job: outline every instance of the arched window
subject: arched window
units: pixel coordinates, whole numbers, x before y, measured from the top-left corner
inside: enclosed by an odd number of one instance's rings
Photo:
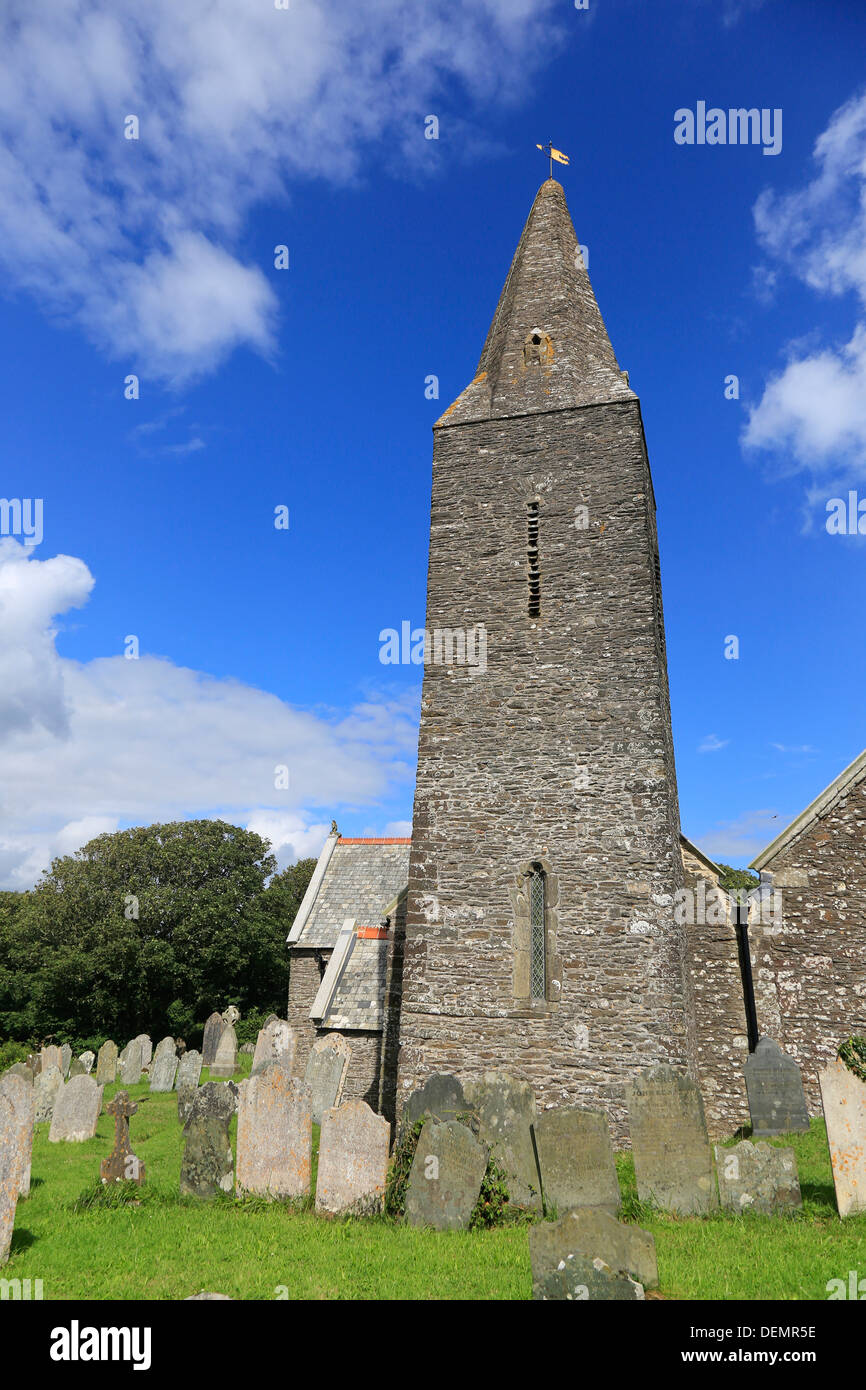
[[[545,905],[545,872],[539,864],[533,864],[530,869],[528,887],[530,927],[530,997],[544,999],[546,995]]]

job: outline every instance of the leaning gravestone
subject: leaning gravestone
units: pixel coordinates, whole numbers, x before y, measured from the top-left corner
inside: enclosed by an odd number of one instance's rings
[[[132,1151],[130,1143],[129,1120],[139,1107],[131,1100],[126,1092],[120,1090],[106,1107],[107,1112],[113,1115],[115,1120],[115,1143],[111,1154],[100,1163],[100,1176],[103,1183],[122,1181],[133,1181],[140,1186],[144,1184],[146,1172],[145,1166]]]
[[[403,1139],[411,1128],[421,1119],[431,1118],[441,1122],[465,1119],[470,1108],[461,1083],[457,1077],[446,1073],[432,1073],[420,1087],[411,1093],[404,1103],[400,1116],[399,1139]]]
[[[51,1119],[58,1090],[63,1084],[62,1075],[58,1067],[51,1066],[42,1070],[35,1078],[34,1087],[35,1111],[35,1123],[42,1123]]]
[[[167,1050],[154,1054],[150,1070],[150,1092],[170,1092],[174,1087],[175,1078],[178,1067],[178,1062],[173,1045],[171,1051]]]
[[[534,1300],[578,1301],[642,1300],[645,1288],[657,1287],[658,1277],[655,1243],[652,1235],[636,1227],[620,1223],[603,1210],[584,1208],[569,1213],[559,1221],[538,1223],[531,1228],[529,1238]]]
[[[821,1091],[838,1211],[841,1218],[866,1210],[866,1084],[837,1057],[818,1077]]]
[[[58,1090],[48,1138],[50,1142],[70,1141],[83,1142],[94,1137],[99,1116],[101,1112],[103,1091],[94,1078],[85,1075],[73,1078]]]
[[[304,1080],[310,1087],[312,1095],[312,1122],[320,1125],[327,1110],[339,1106],[351,1057],[351,1045],[339,1034],[329,1034],[315,1040],[311,1048],[306,1065]]]
[[[213,1064],[222,1031],[224,1026],[220,1013],[215,1012],[210,1015],[205,1024],[204,1031],[202,1052],[203,1066],[209,1067]]]
[[[599,1111],[562,1108],[543,1111],[534,1126],[544,1202],[562,1215],[573,1209],[586,1206],[603,1208],[613,1214],[619,1209],[621,1198],[614,1160],[613,1148],[606,1113]]]
[[[639,1199],[656,1202],[659,1207],[684,1215],[704,1214],[717,1208],[718,1197],[701,1093],[691,1078],[666,1063],[639,1072],[626,1089],[633,1152]]]
[[[802,1204],[794,1149],[781,1148],[762,1143],[755,1145],[745,1140],[730,1148],[715,1145],[715,1155],[721,1203],[722,1207],[737,1212],[748,1210],[769,1214],[800,1208]]]
[[[174,1086],[179,1090],[183,1087],[198,1087],[202,1068],[202,1055],[196,1049],[184,1053],[179,1062]]]
[[[17,1104],[5,1090],[0,1089],[0,1266],[8,1261],[17,1203],[28,1158],[22,1146],[21,1124]]]
[[[377,1114],[362,1100],[331,1108],[323,1115],[319,1148],[315,1210],[333,1214],[369,1215],[381,1212],[387,1180],[391,1126],[385,1118]],[[267,1075],[279,1074],[280,1068],[270,1068]]]
[[[141,1046],[142,1069],[146,1068],[150,1066],[153,1056],[153,1044],[149,1035],[145,1033],[136,1036],[136,1040]]]
[[[488,1160],[487,1150],[467,1126],[454,1120],[441,1122],[428,1118],[420,1132],[407,1187],[405,1210],[407,1222],[414,1226],[428,1226],[441,1230],[466,1229],[478,1199]]]
[[[464,1087],[466,1098],[478,1121],[478,1136],[488,1147],[492,1156],[506,1174],[504,1180],[512,1204],[537,1210],[542,1206],[540,1182],[532,1137],[532,1127],[537,1119],[535,1094],[530,1084],[502,1073],[484,1073],[480,1081],[467,1082]]]
[[[238,1046],[236,1033],[232,1024],[226,1024],[223,1029],[217,1050],[216,1057],[210,1069],[210,1075],[215,1078],[230,1079],[235,1072],[237,1065]]]
[[[68,1077],[72,1059],[72,1047],[68,1044],[61,1045],[61,1068],[64,1078]]]
[[[232,1083],[224,1084],[209,1082],[196,1090],[190,1115],[184,1128],[185,1144],[180,1177],[180,1194],[209,1200],[220,1190],[230,1193],[233,1187],[233,1157],[229,1134],[229,1126],[237,1104],[237,1087]]]
[[[273,1061],[278,1061],[290,1074],[293,1066],[296,1040],[294,1031],[290,1027],[287,1021],[276,1018],[268,1021],[259,1032],[254,1053],[251,1075],[255,1076]]]
[[[122,1056],[120,1067],[120,1079],[125,1087],[138,1084],[141,1078],[142,1065],[141,1060],[141,1045],[136,1039],[129,1043]]]
[[[101,1085],[115,1084],[117,1075],[118,1051],[116,1044],[109,1039],[100,1047],[97,1059],[96,1081]]]
[[[19,1195],[25,1197],[29,1195],[30,1188],[31,1166],[35,1116],[35,1104],[33,1086],[18,1076],[11,1075],[7,1072],[0,1080],[0,1094],[6,1097],[11,1106],[11,1123],[20,1156]],[[0,1135],[0,1148],[4,1139]]]
[[[92,1051],[88,1050],[83,1052],[78,1059],[82,1066],[85,1074],[91,1074],[96,1060],[96,1054]]]
[[[768,1137],[809,1130],[809,1116],[800,1069],[795,1061],[785,1053],[773,1039],[764,1036],[758,1042],[755,1052],[749,1055],[744,1070],[752,1127],[753,1138]]]
[[[306,1196],[310,1189],[312,1146],[311,1100],[309,1087],[293,1077],[282,1067],[269,1067],[262,1073],[238,1086],[237,1169],[237,1190],[280,1198]]]

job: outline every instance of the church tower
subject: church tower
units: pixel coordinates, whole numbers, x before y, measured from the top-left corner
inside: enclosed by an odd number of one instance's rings
[[[654,501],[639,402],[618,365],[581,256],[561,185],[549,178],[535,197],[485,343],[476,376],[435,425],[425,667],[410,867],[398,1082],[399,1099],[434,1071],[453,1072],[465,1081],[489,1070],[505,1070],[534,1084],[539,1104],[605,1105],[617,1132],[624,1130],[623,1084],[640,1068],[663,1060],[688,1068],[694,1053],[682,930],[674,921],[673,896],[683,878]]]

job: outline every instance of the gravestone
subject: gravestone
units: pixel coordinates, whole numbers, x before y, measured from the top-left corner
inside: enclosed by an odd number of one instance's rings
[[[86,1075],[88,1074],[87,1070],[79,1058],[73,1058],[70,1067],[69,1075],[70,1077]]]
[[[61,1070],[64,1078],[68,1077],[72,1059],[72,1047],[68,1044],[61,1045]]]
[[[93,1077],[79,1076],[72,1078],[58,1090],[48,1137],[50,1142],[82,1142],[94,1138],[102,1105],[103,1089]]]
[[[239,1021],[241,1016],[239,1011],[236,1006],[230,1005],[223,1013],[221,1017],[225,1026],[232,1026]]]
[[[184,1053],[179,1062],[175,1082],[176,1089],[180,1090],[183,1087],[198,1087],[202,1068],[202,1055],[196,1049]]]
[[[400,1142],[419,1119],[429,1118],[442,1122],[452,1120],[465,1121],[470,1108],[461,1083],[456,1076],[445,1073],[434,1073],[429,1076],[421,1087],[411,1093],[404,1103],[400,1117],[399,1136]]]
[[[34,1074],[31,1068],[25,1063],[14,1063],[7,1071],[4,1075],[13,1075],[18,1077],[24,1081],[28,1086],[32,1087],[34,1083]]]
[[[331,1034],[316,1039],[311,1048],[306,1065],[304,1080],[311,1088],[313,1123],[320,1124],[327,1110],[339,1106],[351,1055],[351,1045],[340,1034]]]
[[[231,1078],[237,1068],[237,1057],[238,1047],[236,1033],[233,1025],[227,1024],[223,1029],[220,1039],[215,1059],[210,1069],[211,1077],[227,1079]]]
[[[127,1045],[121,1057],[119,1072],[119,1078],[125,1087],[138,1084],[141,1078],[142,1067],[141,1062],[141,1045],[136,1039]]]
[[[718,1197],[701,1093],[691,1078],[666,1063],[639,1072],[625,1088],[639,1199],[654,1202],[663,1209],[685,1215],[705,1214],[717,1208]]]
[[[24,1170],[28,1157],[22,1145],[21,1122],[18,1103],[5,1088],[0,1090],[0,1267],[8,1260],[14,1224],[17,1203],[24,1178]]]
[[[33,1086],[20,1077],[7,1072],[0,1080],[0,1093],[7,1098],[11,1106],[11,1125],[17,1136],[15,1141],[18,1146],[20,1158],[19,1195],[25,1197],[29,1195],[30,1188],[31,1164],[35,1117],[35,1102]],[[0,1148],[4,1140],[0,1136]]]
[[[63,1073],[63,1064],[62,1051],[59,1045],[49,1045],[42,1048],[40,1054],[42,1065],[42,1070],[53,1066],[58,1068]]]
[[[292,1077],[281,1066],[273,1066],[238,1086],[237,1168],[236,1189],[277,1198],[306,1196],[310,1190],[312,1146],[311,1098],[309,1087]]]
[[[373,1111],[364,1101],[356,1100],[328,1109],[322,1120],[319,1149],[315,1209],[330,1214],[370,1215],[382,1211],[387,1178],[391,1127],[387,1120]],[[266,1075],[280,1074],[281,1068],[271,1067]]]
[[[478,1199],[488,1160],[487,1150],[467,1126],[455,1120],[439,1122],[431,1118],[425,1121],[419,1136],[407,1187],[405,1210],[407,1222],[414,1226],[428,1226],[441,1230],[466,1229]]]
[[[182,1128],[184,1127],[191,1114],[193,1104],[197,1091],[197,1086],[185,1085],[178,1088],[177,1095],[178,1118]]]
[[[542,1222],[531,1226],[529,1238],[534,1300],[595,1301],[644,1299],[644,1289],[657,1287],[658,1273],[655,1243],[651,1234],[637,1227],[620,1223],[602,1209],[582,1208],[567,1214],[556,1222]]]
[[[223,1027],[222,1016],[214,1011],[209,1017],[205,1024],[202,1050],[203,1066],[209,1067],[213,1064]]]
[[[612,1215],[620,1208],[621,1198],[607,1116],[604,1112],[566,1108],[545,1110],[539,1117],[534,1127],[544,1202],[561,1216],[571,1209],[585,1206],[605,1208]]]
[[[744,1071],[753,1134],[753,1138],[768,1137],[796,1132],[806,1132],[809,1128],[809,1117],[801,1073],[797,1063],[783,1051],[773,1039],[762,1036],[754,1053],[750,1054],[745,1064]]]
[[[837,1057],[818,1076],[821,1091],[838,1211],[841,1218],[866,1210],[866,1084]]]
[[[136,1036],[136,1040],[141,1046],[142,1069],[149,1067],[153,1058],[153,1044],[149,1035],[145,1033]]]
[[[540,1211],[542,1204],[540,1182],[531,1131],[537,1117],[535,1095],[530,1084],[503,1073],[490,1072],[483,1075],[480,1081],[467,1082],[464,1086],[465,1095],[471,1109],[477,1117],[479,1138],[505,1173],[504,1181],[512,1204]]]
[[[151,1060],[155,1061],[165,1055],[169,1055],[176,1056],[176,1044],[174,1038],[170,1036],[166,1036],[160,1040],[155,1049],[152,1053]]]
[[[100,1047],[97,1059],[96,1081],[101,1085],[114,1084],[117,1078],[118,1052],[116,1044],[109,1039]]]
[[[745,1140],[730,1148],[715,1145],[715,1155],[721,1207],[738,1212],[748,1210],[769,1214],[800,1208],[802,1204],[795,1154],[793,1148],[779,1148],[765,1143],[755,1144]]]
[[[89,1075],[92,1073],[93,1067],[96,1061],[96,1055],[91,1049],[83,1052],[78,1060],[81,1064],[85,1073]]]
[[[255,1050],[255,1045],[251,1043],[245,1043],[239,1047],[239,1055],[249,1055],[254,1056]]]
[[[51,1119],[53,1112],[57,1093],[62,1084],[62,1075],[58,1067],[52,1066],[42,1070],[35,1078],[34,1087],[35,1111],[35,1123],[42,1123]]]
[[[138,1108],[137,1104],[131,1100],[126,1092],[121,1090],[117,1092],[113,1099],[106,1107],[106,1111],[115,1117],[115,1139],[112,1153],[100,1164],[100,1176],[103,1183],[122,1181],[134,1181],[140,1186],[144,1184],[146,1170],[145,1166],[132,1151],[130,1142],[129,1121]]]
[[[38,1075],[42,1069],[42,1059],[41,1054],[29,1054],[26,1065],[30,1068],[34,1076]]]
[[[278,1061],[290,1074],[293,1068],[296,1040],[296,1036],[287,1021],[275,1018],[268,1021],[259,1032],[255,1049],[251,1073],[254,1077],[272,1061]]]
[[[234,1165],[229,1133],[229,1126],[237,1104],[237,1087],[232,1083],[209,1082],[196,1090],[189,1117],[184,1128],[185,1144],[180,1177],[180,1195],[210,1200],[220,1190],[230,1193],[233,1189]]]
[[[150,1070],[150,1092],[160,1093],[169,1092],[174,1088],[175,1076],[178,1069],[178,1061],[173,1049],[154,1054]]]

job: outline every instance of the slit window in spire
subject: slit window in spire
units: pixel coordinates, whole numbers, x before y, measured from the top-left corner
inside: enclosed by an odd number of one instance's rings
[[[539,504],[537,500],[527,503],[527,568],[528,590],[528,617],[540,617],[541,605],[541,582],[539,552]]]

